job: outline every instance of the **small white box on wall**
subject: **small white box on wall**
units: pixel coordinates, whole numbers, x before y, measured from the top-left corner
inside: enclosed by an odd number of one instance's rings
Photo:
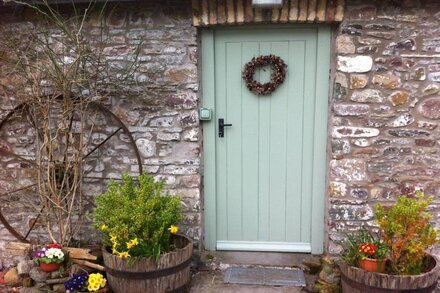
[[[262,7],[273,7],[280,6],[283,4],[283,0],[252,0],[252,4],[253,6]]]

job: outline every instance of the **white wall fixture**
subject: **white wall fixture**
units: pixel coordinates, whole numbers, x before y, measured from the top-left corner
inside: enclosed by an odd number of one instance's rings
[[[282,6],[283,2],[283,0],[252,0],[252,5],[258,7],[268,7],[266,8],[273,7]]]

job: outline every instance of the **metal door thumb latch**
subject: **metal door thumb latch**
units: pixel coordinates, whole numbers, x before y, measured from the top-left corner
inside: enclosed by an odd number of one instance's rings
[[[223,118],[219,118],[218,121],[219,131],[218,133],[219,137],[224,137],[224,127],[229,127],[233,125],[231,124],[226,124],[225,125],[224,120]]]

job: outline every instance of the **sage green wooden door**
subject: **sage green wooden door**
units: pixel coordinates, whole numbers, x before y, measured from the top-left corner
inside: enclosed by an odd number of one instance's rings
[[[279,251],[312,252],[312,232],[323,234],[324,173],[313,168],[325,168],[325,150],[328,72],[328,57],[323,59],[327,62],[319,65],[320,30],[317,26],[308,28],[240,29],[216,30],[213,34],[214,114],[214,118],[205,129],[210,137],[215,131],[214,152],[208,152],[206,161],[214,160],[214,175],[205,173],[205,177],[214,176],[215,186],[215,250]],[[244,65],[256,56],[270,54],[281,57],[288,66],[285,81],[269,96],[258,96],[247,89],[241,75]],[[270,80],[271,68],[263,68],[256,71],[255,78],[263,83]],[[219,119],[232,126],[224,128],[224,137],[219,137]],[[314,223],[314,213],[318,214],[322,223]],[[327,51],[324,55],[329,56],[329,39],[325,38]],[[316,90],[319,85],[326,90]],[[214,216],[207,213],[206,217]],[[319,239],[323,237],[314,235]]]

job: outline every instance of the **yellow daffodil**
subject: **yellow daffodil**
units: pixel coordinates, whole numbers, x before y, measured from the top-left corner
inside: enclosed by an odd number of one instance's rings
[[[126,242],[127,249],[130,249],[135,246],[139,244],[138,240],[139,239],[135,238],[133,239],[128,242]]]
[[[168,227],[168,232],[169,230],[171,234],[176,234],[178,231],[178,227],[173,225],[171,225],[169,229]]]
[[[110,240],[113,244],[114,243],[117,241],[117,236],[113,235],[114,236],[110,235],[111,236]]]
[[[101,224],[100,230],[102,231],[106,231],[108,228],[108,226],[104,224],[102,226]]]
[[[125,252],[120,252],[119,251],[118,256],[122,258],[127,258],[131,256],[129,255],[128,251],[123,251]]]

